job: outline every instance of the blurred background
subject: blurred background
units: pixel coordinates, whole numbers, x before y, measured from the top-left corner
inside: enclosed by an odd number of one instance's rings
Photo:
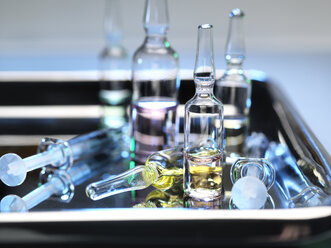
[[[247,55],[244,68],[263,71],[274,82],[281,86],[300,114],[329,153],[331,149],[331,121],[329,93],[331,92],[331,31],[330,27],[331,17],[329,13],[331,2],[327,0],[292,0],[286,1],[246,0],[168,0],[170,23],[168,38],[173,48],[178,52],[182,69],[193,69],[195,54],[197,25],[204,23],[214,24],[214,45],[216,69],[225,69],[224,50],[228,26],[228,15],[232,8],[241,8],[245,13],[245,31]],[[0,73],[4,71],[85,71],[98,69],[98,57],[105,44],[103,29],[104,1],[76,0],[31,0],[27,1],[11,0],[0,0]],[[133,52],[143,42],[144,32],[142,24],[144,0],[120,0],[123,34],[123,44],[131,58]]]

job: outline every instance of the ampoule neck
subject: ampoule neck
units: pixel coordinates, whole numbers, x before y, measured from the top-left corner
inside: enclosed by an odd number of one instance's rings
[[[216,81],[212,78],[208,78],[208,80],[205,80],[205,78],[195,75],[194,82],[195,82],[196,92],[196,96],[204,98],[209,97],[213,95],[213,89],[215,82]]]
[[[227,73],[242,73],[242,65],[245,59],[245,48],[244,33],[243,20],[245,15],[241,9],[236,8],[231,11],[229,15],[230,19],[229,27],[226,45],[225,54],[225,59],[227,66]]]
[[[167,42],[167,38],[166,33],[154,33],[146,31],[145,44],[150,45],[164,45],[169,42]]]
[[[242,61],[241,63],[232,63],[228,61],[227,60],[227,64],[225,72],[226,75],[243,74],[244,72],[242,65]]]
[[[168,0],[146,0],[145,5],[145,10],[143,23],[147,38],[156,39],[161,39],[166,37],[167,32],[169,24],[167,1]]]
[[[144,28],[145,30],[146,37],[151,37],[151,38],[155,37],[155,38],[159,37],[160,38],[164,37],[165,38],[167,36],[168,26],[160,26],[146,25],[146,23]]]

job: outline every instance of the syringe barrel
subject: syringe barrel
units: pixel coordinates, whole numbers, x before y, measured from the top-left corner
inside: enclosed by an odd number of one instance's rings
[[[74,161],[80,159],[85,158],[98,153],[106,149],[110,149],[115,148],[118,141],[122,137],[121,129],[103,129],[99,130],[86,134],[77,136],[69,140],[68,141],[72,154]]]
[[[266,158],[272,163],[275,168],[277,172],[275,181],[277,185],[281,188],[283,195],[290,201],[294,201],[301,202],[300,205],[305,204],[309,205],[309,202],[304,203],[303,201],[313,199],[313,197],[321,198],[325,197],[323,191],[316,186],[312,184],[308,178],[306,177],[298,166],[294,157],[290,153],[287,147],[281,144],[277,144],[272,142],[269,147],[266,153]]]
[[[266,150],[267,150],[269,142],[268,138],[262,133],[253,132],[246,140],[246,147],[245,145],[246,153],[248,158],[264,158]]]
[[[123,145],[125,142],[123,128],[113,129],[115,128],[109,128],[107,129],[98,130],[85,134],[76,136],[71,139],[67,141],[47,137],[42,139],[38,147],[38,152],[43,154],[43,156],[47,154],[47,155],[53,159],[48,162],[54,167],[61,167],[65,169],[70,168],[75,161],[85,159],[93,156],[99,153],[106,151],[110,151],[116,149],[122,149]],[[43,164],[37,168],[39,168],[48,164]],[[58,154],[52,154],[54,153],[60,153]]]
[[[305,176],[297,165],[295,160],[293,156],[291,155],[286,147],[280,144],[272,143],[269,148],[266,154],[266,158],[273,164],[277,172],[276,181],[281,187],[284,191],[287,197],[290,198],[295,196],[311,185],[309,181]]]
[[[75,186],[79,185],[84,182],[96,175],[107,169],[111,170],[111,166],[112,166],[116,167],[116,163],[122,162],[120,161],[124,159],[120,156],[115,157],[110,154],[101,153],[93,157],[79,162],[73,165],[68,171],[69,176],[70,176],[72,181]]]

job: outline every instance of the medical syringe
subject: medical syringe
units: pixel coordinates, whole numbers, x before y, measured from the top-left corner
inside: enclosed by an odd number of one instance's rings
[[[102,129],[86,134],[77,136],[67,141],[50,138],[43,138],[38,147],[38,153],[29,157],[22,159],[19,155],[12,153],[7,153],[0,158],[0,178],[2,182],[9,186],[16,186],[22,184],[26,177],[27,172],[40,168],[47,165],[51,165],[53,167],[60,167],[63,169],[67,169],[72,165],[74,161],[92,156],[111,146],[115,146],[115,142],[122,136],[121,129]]]
[[[1,212],[25,212],[46,200],[52,197],[63,202],[70,202],[74,195],[75,187],[76,186],[82,183],[99,173],[111,167],[108,166],[123,160],[119,154],[99,154],[94,157],[84,160],[74,164],[69,170],[56,169],[47,167],[44,167],[40,175],[40,181],[42,185],[26,195],[22,198],[16,195],[11,194],[6,196],[1,200],[0,205]]]
[[[276,175],[275,169],[271,162],[264,158],[269,142],[267,138],[263,133],[259,133],[253,132],[252,135],[247,138],[246,143],[247,155],[249,156],[246,158],[238,158],[235,162],[231,167],[230,172],[230,176],[232,183],[234,183],[241,178],[248,176],[252,176],[257,178],[264,183],[268,191],[274,183]]]
[[[89,184],[86,188],[86,193],[89,198],[93,200],[99,200],[110,196],[129,191],[145,189],[151,185],[156,188],[162,190],[166,190],[180,185],[182,188],[183,178],[183,158],[182,147],[176,147],[154,153],[147,158],[145,165],[139,165],[121,174],[115,176],[111,176],[107,179]]]
[[[233,203],[238,209],[260,209],[265,207],[267,200],[268,202],[268,206],[274,208],[274,204],[272,199],[268,192],[274,183],[276,173],[272,165],[268,160],[261,158],[239,158],[232,166],[230,172],[230,177],[233,185],[231,193],[230,207]]]
[[[327,193],[324,193],[322,189],[314,185],[309,179],[301,170],[297,164],[295,159],[289,150],[287,146],[279,143],[271,142],[265,156],[272,163],[275,168],[277,172],[276,178],[275,182],[282,191],[282,193],[286,199],[289,208],[321,206],[327,197]]]
[[[268,160],[263,158],[268,147],[269,141],[263,133],[252,133],[252,135],[247,138],[246,143],[248,158],[240,158],[231,166],[230,173],[230,177],[233,184],[231,194],[230,207],[236,207],[240,209],[260,209],[265,207],[267,201],[272,208],[274,208],[274,204],[270,195],[268,195],[268,191],[274,183],[276,174],[274,167]]]

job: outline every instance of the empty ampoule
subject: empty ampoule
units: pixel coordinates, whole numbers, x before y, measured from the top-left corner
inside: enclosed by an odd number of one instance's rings
[[[103,26],[105,41],[105,45],[99,57],[100,81],[100,85],[99,98],[103,108],[103,114],[101,120],[102,127],[108,127],[117,128],[125,125],[128,121],[127,109],[131,102],[132,88],[129,71],[130,67],[130,61],[125,48],[123,45],[123,36],[121,15],[122,13],[121,4],[121,0],[105,0]]]
[[[77,160],[89,157],[112,147],[116,150],[115,141],[122,137],[121,129],[102,129],[104,130],[99,130],[86,134],[77,136],[67,141],[50,138],[43,138],[38,148],[39,153],[23,159],[19,155],[12,153],[7,153],[0,158],[0,178],[7,186],[16,186],[22,184],[26,177],[27,172],[49,165],[53,167],[60,167],[63,169],[67,169]]]
[[[251,82],[245,75],[242,67],[245,57],[245,48],[243,22],[244,14],[242,10],[236,8],[231,11],[229,16],[230,20],[226,45],[225,54],[225,59],[227,66],[224,74],[220,79],[216,81],[215,92],[216,97],[221,100],[224,106],[224,116],[225,138],[226,147],[225,151],[227,157],[233,158],[232,163],[236,157],[245,157],[245,140],[247,135],[249,123],[248,117],[251,104]]]
[[[133,56],[132,67],[132,76],[133,92],[131,108],[132,139],[134,144],[131,148],[133,153],[135,154],[134,159],[137,163],[144,163],[149,155],[156,151],[176,146],[177,140],[178,124],[177,111],[178,101],[177,97],[179,86],[179,62],[178,55],[172,47],[167,39],[167,33],[169,24],[168,15],[167,0],[146,0],[145,4],[144,27],[146,34],[144,42],[135,52]]]
[[[157,152],[149,156],[145,164],[145,165],[136,166],[129,170],[119,175],[113,175],[106,179],[89,184],[86,188],[86,193],[89,198],[93,200],[98,200],[121,193],[133,190],[139,190],[144,189],[152,185],[154,187],[161,190],[165,190],[180,185],[182,186],[183,178],[183,155],[181,146]]]
[[[289,208],[306,207],[318,206],[323,205],[324,200],[327,198],[327,194],[324,193],[322,189],[312,184],[309,179],[305,176],[297,164],[296,161],[286,146],[282,144],[271,142],[266,153],[266,158],[272,163],[275,168],[277,172],[276,178],[275,182],[281,190],[284,197],[287,201],[287,205]]]
[[[40,181],[42,185],[31,192],[22,198],[16,195],[11,194],[6,196],[2,199],[0,204],[1,212],[26,212],[51,197],[58,200],[66,203],[70,202],[74,195],[75,187],[80,184],[106,169],[111,165],[121,160],[122,158],[119,153],[115,154],[99,154],[92,158],[76,163],[67,171],[59,169],[43,168],[40,175]]]
[[[197,49],[194,73],[194,79],[196,90],[194,97],[185,104],[184,131],[184,193],[189,197],[206,200],[210,200],[221,197],[223,189],[222,184],[223,158],[223,139],[224,135],[223,120],[223,104],[213,95],[213,88],[215,81],[215,74],[213,44],[213,26],[209,24],[205,24],[198,27],[198,34]]]

